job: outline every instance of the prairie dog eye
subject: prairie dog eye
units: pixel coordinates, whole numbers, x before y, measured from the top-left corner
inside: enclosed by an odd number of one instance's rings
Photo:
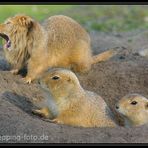
[[[131,102],[132,105],[135,105],[139,102],[134,101]]]
[[[12,22],[9,21],[4,24],[10,24]]]
[[[58,76],[53,76],[52,78],[53,80],[57,80],[61,78]]]

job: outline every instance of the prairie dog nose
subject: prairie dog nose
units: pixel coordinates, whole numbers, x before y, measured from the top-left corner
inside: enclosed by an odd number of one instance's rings
[[[115,108],[118,110],[119,108],[119,106],[117,104]]]

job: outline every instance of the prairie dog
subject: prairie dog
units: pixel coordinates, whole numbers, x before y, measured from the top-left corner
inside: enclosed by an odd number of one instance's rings
[[[63,15],[57,15],[49,17],[42,25],[35,20],[29,16],[23,15],[19,15],[9,18],[2,24],[0,24],[0,36],[4,38],[6,42],[4,45],[4,50],[7,61],[11,64],[12,68],[12,73],[17,74],[20,69],[27,65],[27,75],[24,80],[28,83],[36,79],[45,71],[49,68],[56,67],[71,69],[75,72],[83,73],[88,71],[91,69],[91,65],[95,63],[107,60],[114,55],[117,54],[117,50],[115,49],[108,50],[102,53],[92,57],[91,48],[91,43],[89,35],[81,25],[71,18]]]
[[[125,122],[125,126],[128,127],[134,126],[138,126],[146,124],[148,124],[148,99],[141,95],[137,94],[130,94],[125,96],[116,104],[116,108],[117,112],[119,112],[123,117]]]
[[[51,119],[52,122],[74,126],[87,127],[112,127],[116,126],[112,118],[111,112],[104,100],[98,95],[92,92],[83,89],[80,84],[78,79],[75,74],[71,71],[66,69],[56,68],[54,68],[43,74],[43,75],[39,80],[40,85],[44,92],[46,96],[46,101],[38,102],[40,109],[36,110],[33,110],[33,113],[38,114],[46,118]]]

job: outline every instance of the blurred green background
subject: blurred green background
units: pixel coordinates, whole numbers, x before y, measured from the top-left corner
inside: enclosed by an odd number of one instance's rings
[[[132,31],[136,29],[147,29],[148,27],[148,5],[97,5],[0,5],[0,22],[2,22],[7,18],[16,14],[26,14],[31,16],[37,20],[42,21],[48,17],[52,15],[59,14],[63,14],[71,17],[76,20],[83,25],[89,31],[93,30],[97,31],[110,32],[119,32]]]

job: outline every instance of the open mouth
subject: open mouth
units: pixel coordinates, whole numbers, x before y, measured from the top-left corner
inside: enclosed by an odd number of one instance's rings
[[[5,49],[9,49],[11,46],[11,42],[9,38],[6,34],[0,33],[0,35],[5,41],[4,47]]]

